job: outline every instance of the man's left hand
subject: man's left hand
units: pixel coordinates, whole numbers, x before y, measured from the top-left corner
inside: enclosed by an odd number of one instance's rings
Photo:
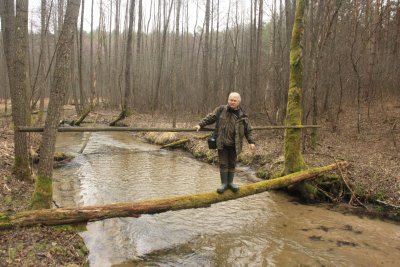
[[[249,144],[249,148],[252,150],[254,150],[256,148],[255,144]]]

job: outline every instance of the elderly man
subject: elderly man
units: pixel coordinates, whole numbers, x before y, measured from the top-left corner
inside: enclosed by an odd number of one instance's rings
[[[221,185],[217,190],[218,193],[222,193],[228,189],[230,189],[234,192],[238,191],[239,187],[233,183],[237,156],[242,151],[243,137],[246,137],[249,144],[250,149],[255,149],[255,143],[252,136],[252,129],[248,117],[240,107],[241,98],[239,94],[235,92],[231,92],[228,98],[228,104],[219,106],[211,113],[201,120],[199,124],[194,127],[199,131],[202,127],[215,123],[216,123],[216,138],[219,161]]]

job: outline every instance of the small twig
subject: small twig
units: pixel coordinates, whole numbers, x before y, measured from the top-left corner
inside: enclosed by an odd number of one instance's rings
[[[344,182],[349,191],[352,193],[351,200],[350,198],[349,204],[351,204],[354,198],[361,206],[362,206],[369,211],[369,208],[362,203],[357,197],[355,193],[351,188],[348,183],[342,170],[338,163],[338,161],[334,157],[335,163],[336,163],[342,179]]]
[[[374,200],[377,202],[384,205],[397,209],[400,209],[400,206],[395,205],[391,204],[388,203],[380,200]]]
[[[8,184],[4,184],[4,188],[8,190],[9,191],[13,191],[6,185]]]
[[[317,189],[318,190],[321,192],[333,202],[337,202],[337,200],[333,198],[330,194],[321,188],[317,185],[314,184],[314,185]]]

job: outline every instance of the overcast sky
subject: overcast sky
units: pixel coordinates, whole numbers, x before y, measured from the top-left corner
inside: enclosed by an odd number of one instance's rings
[[[248,21],[250,17],[250,0],[220,0],[220,28],[222,28],[226,21],[229,3],[231,1],[231,18],[233,18],[236,2],[237,2],[239,9],[239,14]],[[204,20],[205,0],[188,0],[189,16],[189,31],[193,31],[196,24],[196,6],[199,6],[197,26],[201,27]],[[30,19],[32,19],[32,27],[34,31],[40,31],[40,10],[41,0],[29,0],[29,11]],[[91,4],[92,0],[85,0],[84,19],[84,31],[90,31]],[[158,4],[158,0],[143,0],[143,7],[144,9],[143,13],[144,19],[146,25],[151,13],[154,17],[154,8],[152,13],[151,10],[151,5]],[[99,16],[100,0],[94,0],[94,15],[93,17],[94,29],[98,28]],[[120,28],[123,29],[126,7],[128,0],[121,0],[121,17]],[[268,20],[271,8],[269,4],[270,0],[264,0],[264,20]],[[108,0],[103,0],[103,9],[107,18],[110,10],[110,3],[114,3],[114,1]],[[171,14],[171,30],[172,28],[174,14]],[[106,21],[106,23],[107,30],[110,27]],[[112,11],[115,15],[115,6]],[[182,1],[184,4],[188,2],[184,0]],[[51,0],[47,0],[48,3],[51,3]],[[213,15],[216,21],[216,14]],[[58,0],[53,0],[55,4]],[[112,27],[114,29],[114,19]],[[214,0],[215,4],[218,1]],[[53,12],[55,7],[53,5]],[[181,22],[182,20],[182,13],[181,15]]]

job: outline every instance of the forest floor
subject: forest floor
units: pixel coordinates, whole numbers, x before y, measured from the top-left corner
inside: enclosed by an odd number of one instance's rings
[[[319,204],[344,212],[350,212],[399,221],[400,211],[400,106],[386,104],[384,113],[382,109],[370,110],[370,116],[361,117],[360,133],[357,132],[357,112],[342,113],[337,131],[333,132],[331,123],[326,120],[320,122],[321,127],[318,131],[317,145],[313,150],[310,145],[310,130],[305,130],[303,142],[303,153],[306,164],[310,167],[327,165],[339,160],[345,160],[351,163],[350,168],[334,174],[341,178],[343,190],[336,193],[321,189],[326,201]],[[87,252],[77,228],[62,226],[60,227],[35,227],[0,231],[0,265],[11,266],[87,266]],[[16,180],[12,174],[13,152],[13,136],[11,116],[0,115],[0,213],[12,213],[29,209],[29,203],[33,190],[33,183]],[[248,165],[262,178],[267,178],[283,167],[283,130],[261,130],[254,132],[257,147],[255,151],[249,151],[246,147],[239,157],[239,164]],[[184,149],[190,151],[195,157],[216,165],[217,156],[215,152],[207,149],[206,144],[205,132],[197,133],[162,133],[132,134],[136,137],[158,144],[163,144],[184,138],[189,138],[190,142],[185,144]],[[171,119],[163,115],[152,116],[145,114],[135,114],[121,122],[125,125],[133,127],[171,127]],[[90,114],[86,121],[97,121],[97,124],[108,124],[119,112],[101,110]],[[199,116],[190,115],[178,118],[177,128],[191,128],[200,120]],[[250,115],[252,126],[261,126],[269,124],[262,114]],[[29,134],[30,146],[36,147],[40,138],[40,134]]]

